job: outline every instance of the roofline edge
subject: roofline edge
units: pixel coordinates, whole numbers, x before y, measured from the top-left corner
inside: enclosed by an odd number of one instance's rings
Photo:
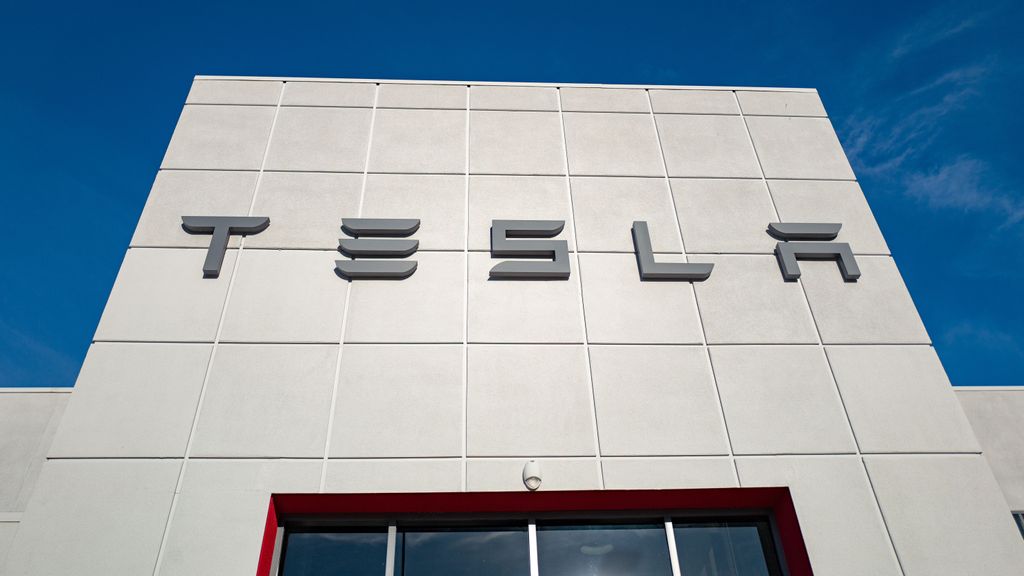
[[[817,89],[808,88],[760,87],[717,86],[666,85],[652,84],[616,84],[570,83],[520,82],[467,81],[405,79],[333,78],[254,76],[194,75],[194,80],[274,81],[291,82],[359,83],[396,84],[472,85],[477,86],[547,87],[617,88],[642,89],[733,91],[792,92],[817,93]]]

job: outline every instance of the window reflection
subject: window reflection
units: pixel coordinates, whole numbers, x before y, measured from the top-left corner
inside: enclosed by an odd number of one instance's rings
[[[695,525],[676,524],[674,529],[681,572],[684,576],[769,576],[775,572],[770,572],[762,541],[762,532],[758,529],[767,530],[767,526],[755,524],[743,525],[716,524],[711,523]]]
[[[540,576],[671,576],[672,572],[664,523],[654,524],[555,525],[538,525],[537,532],[538,559]]]
[[[522,528],[450,529],[400,529],[398,536],[395,576],[529,576],[529,539],[525,524]]]
[[[285,542],[283,576],[380,576],[384,573],[387,553],[387,534],[384,530],[376,532],[321,532],[315,533],[293,532],[289,533]]]
[[[669,537],[674,538],[682,576],[778,576],[782,574],[768,518],[758,517],[737,518],[678,518],[669,533],[663,520],[622,519],[597,521],[559,519],[537,522],[536,552],[540,576],[672,576],[672,567],[669,554]],[[385,575],[388,558],[387,520],[377,526],[337,527],[314,533],[311,529],[287,530],[282,553],[282,576],[530,576],[531,543],[526,521],[500,524],[421,526],[425,519],[410,519],[408,525],[398,520],[392,548],[394,573]]]

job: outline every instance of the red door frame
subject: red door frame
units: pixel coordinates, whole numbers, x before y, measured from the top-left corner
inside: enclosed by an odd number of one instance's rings
[[[511,492],[317,494],[274,494],[270,500],[257,576],[269,576],[276,545],[278,527],[288,517],[363,515],[481,514],[566,513],[580,512],[688,510],[710,512],[737,510],[763,510],[772,513],[778,532],[782,554],[790,576],[813,576],[810,563],[789,489],[782,487],[763,488],[724,488],[702,489]]]

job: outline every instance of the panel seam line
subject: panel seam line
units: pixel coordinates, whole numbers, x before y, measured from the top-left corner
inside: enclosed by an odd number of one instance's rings
[[[800,288],[806,308],[814,326],[817,344],[829,370],[829,375],[847,423],[854,446],[856,455],[862,466],[878,515],[882,522],[888,544],[899,569],[902,574],[906,573],[894,542],[869,474],[864,456],[862,452],[847,408],[830,359],[823,342],[820,329],[804,285],[803,277],[796,280]],[[738,98],[738,94],[734,91],[734,95],[748,140],[754,152],[755,158],[758,164],[762,182],[768,194],[776,218],[778,222],[782,221],[759,155],[750,131],[746,116],[743,111]]]
[[[188,462],[190,458],[201,413],[207,392],[219,342],[241,260],[246,238],[244,235],[240,240],[235,255],[235,259],[229,279],[215,335],[195,410],[186,445],[160,542],[153,570],[155,576],[161,571],[168,538],[179,501]],[[254,209],[278,119],[284,94],[285,83],[282,83],[261,162],[247,214],[251,216]]]
[[[733,444],[731,437],[718,381],[708,342],[696,288],[694,281],[688,283],[697,313],[697,318],[701,334],[701,342],[708,368],[712,377],[712,383],[719,409],[720,418],[726,438],[730,461],[737,487],[741,485]],[[666,190],[670,200],[673,215],[683,256],[686,262],[690,262],[686,249],[685,242],[674,194],[672,187],[659,128],[653,108],[653,104],[649,90],[644,90],[647,98],[648,110],[658,143],[659,155],[662,165]]]
[[[337,401],[340,385],[343,352],[353,290],[353,281],[347,280],[346,295],[341,324],[333,385],[329,411],[323,458],[317,493],[323,493],[325,489],[331,444],[337,408]],[[368,177],[368,169],[372,147],[373,136],[377,111],[377,105],[379,94],[379,83],[375,86],[374,99],[374,104],[371,114],[368,139],[357,211],[358,218],[362,216]]]
[[[592,365],[584,299],[582,277],[582,263],[577,249],[573,253],[576,263],[576,272],[579,295],[578,299],[582,325],[582,334],[586,376],[589,388],[594,448],[598,485],[601,489],[605,489],[605,482],[600,437],[596,393],[596,387],[594,383]],[[556,91],[561,138],[564,160],[566,190],[568,197],[570,210],[569,216],[573,234],[573,248],[578,249],[578,237],[575,222],[575,212],[567,140],[562,102],[561,88],[557,87]]]

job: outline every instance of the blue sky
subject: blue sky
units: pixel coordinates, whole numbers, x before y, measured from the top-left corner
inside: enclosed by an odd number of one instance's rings
[[[901,2],[767,3],[634,1],[626,3],[416,3],[383,2],[281,3],[10,3],[0,26],[0,52],[5,69],[0,94],[6,121],[0,137],[0,208],[6,237],[0,274],[0,386],[72,386],[194,74],[817,87],[953,383],[964,385],[1024,384],[1024,281],[1024,121],[1018,112],[1024,81],[1024,2]]]

